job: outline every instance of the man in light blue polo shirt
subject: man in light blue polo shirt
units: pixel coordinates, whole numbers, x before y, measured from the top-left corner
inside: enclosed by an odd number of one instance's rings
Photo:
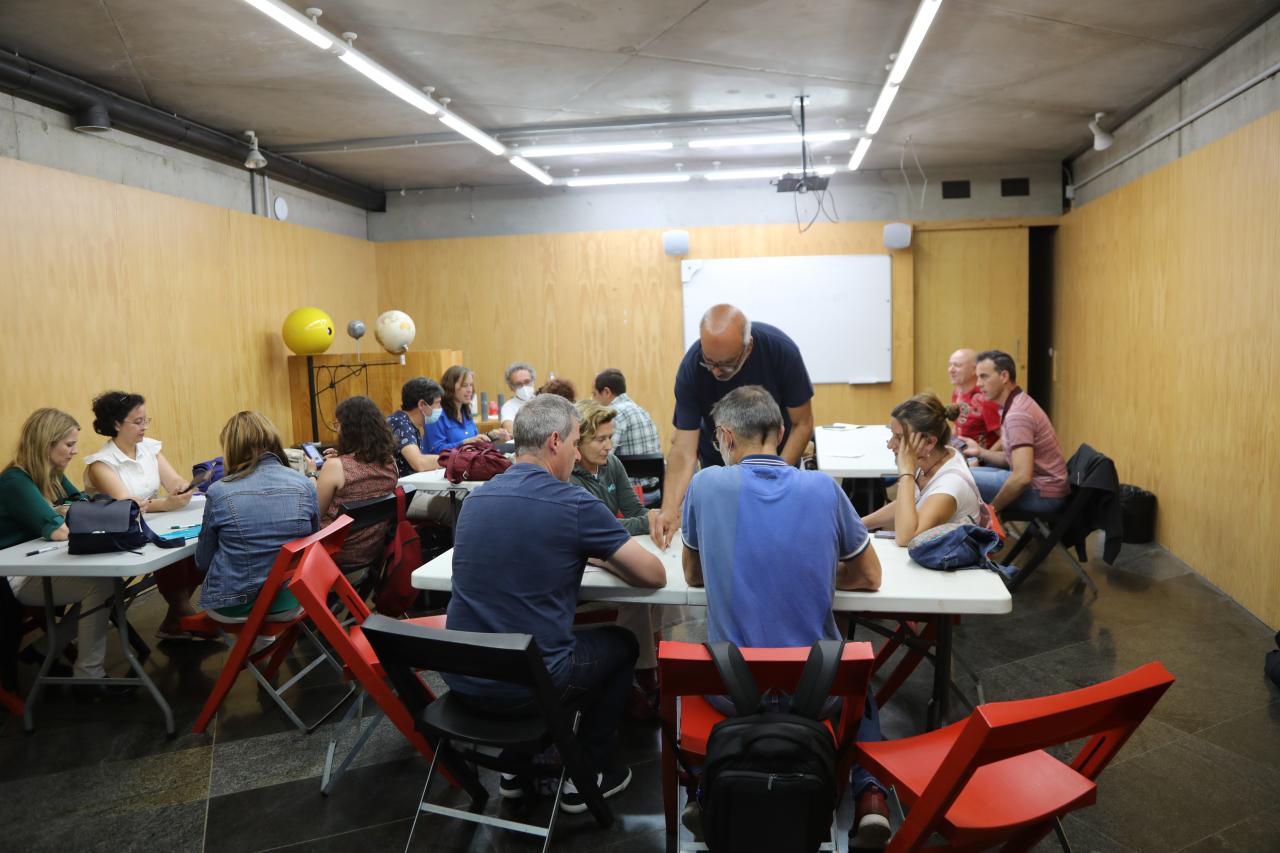
[[[835,590],[878,590],[882,571],[868,533],[835,480],[820,472],[797,470],[777,455],[785,430],[780,408],[766,388],[756,385],[737,388],[722,398],[712,410],[717,448],[728,466],[704,468],[692,478],[685,500],[683,517],[684,571],[689,586],[707,586],[709,641],[727,640],[741,647],[806,647],[820,639],[841,639],[832,611]],[[884,790],[864,769],[854,767],[851,788],[857,810],[849,841],[851,847],[874,848],[887,844],[891,832]],[[877,708],[870,696],[858,733],[858,741],[881,740]]]

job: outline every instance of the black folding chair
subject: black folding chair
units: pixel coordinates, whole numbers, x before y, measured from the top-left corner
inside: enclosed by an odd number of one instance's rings
[[[549,848],[565,777],[572,778],[600,827],[608,828],[614,819],[597,785],[595,773],[588,771],[575,735],[579,714],[569,712],[562,704],[548,674],[535,640],[529,634],[487,634],[421,627],[374,614],[363,623],[362,630],[417,727],[435,751],[410,837],[410,844],[418,817],[425,812],[544,837],[543,853]],[[527,776],[559,774],[559,783],[548,826],[513,821],[478,813],[489,797],[472,765]],[[451,692],[433,700],[415,671],[424,670],[496,680],[529,688],[538,710],[525,718],[486,713]],[[438,763],[443,760],[445,769],[473,799],[471,812],[430,803],[427,794]],[[510,755],[535,756],[554,743],[563,763],[559,769],[533,763],[531,758],[512,759]]]
[[[383,496],[339,505],[340,513],[350,516],[353,521],[348,530],[348,541],[357,532],[379,525],[384,525],[383,549],[373,561],[365,566],[343,567],[344,572],[363,599],[367,599],[382,581],[382,573],[386,558],[386,549],[394,536],[397,520],[397,495],[395,491]],[[397,491],[402,487],[396,486]]]
[[[1095,504],[1110,495],[1108,491],[1083,485],[1082,452],[1086,449],[1096,457],[1102,457],[1102,463],[1114,467],[1110,459],[1083,444],[1067,462],[1070,495],[1064,508],[1058,512],[1038,513],[1007,508],[1001,512],[1001,520],[1025,522],[1024,530],[1005,559],[1006,564],[1012,565],[1017,556],[1035,539],[1042,543],[1031,558],[1007,584],[1011,591],[1016,591],[1060,543],[1079,578],[1096,594],[1099,588],[1080,563],[1087,562],[1087,552],[1083,543],[1086,532],[1081,526],[1092,515]],[[1071,552],[1068,543],[1073,540],[1079,543],[1076,549],[1079,560]]]
[[[644,496],[643,503],[646,509],[662,508],[662,495],[665,478],[665,459],[661,453],[653,454],[621,455],[617,457],[623,464],[629,477],[636,480],[643,480],[648,483],[656,479],[656,485],[646,485],[642,486]]]

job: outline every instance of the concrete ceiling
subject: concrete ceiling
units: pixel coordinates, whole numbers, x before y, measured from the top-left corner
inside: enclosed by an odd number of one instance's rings
[[[902,42],[917,4],[910,0],[324,0],[324,12],[320,23],[331,32],[355,31],[360,49],[414,85],[434,85],[436,97],[452,97],[451,108],[481,127],[506,129],[505,143],[647,138],[686,139],[703,133],[772,132],[789,129],[790,118],[755,119],[710,127],[688,126],[550,134],[541,126],[601,124],[613,119],[789,110],[795,95],[809,95],[809,127],[860,129],[883,83],[889,55]],[[0,4],[0,46],[145,103],[234,134],[253,127],[267,148],[288,149],[310,164],[378,189],[527,183],[526,176],[387,94],[323,51],[315,49],[250,7],[234,0],[3,0]],[[923,166],[1056,162],[1088,142],[1087,121],[1096,110],[1122,117],[1134,111],[1280,7],[1280,0],[946,0],[863,168],[897,168],[903,140],[910,136]],[[554,175],[671,170],[677,161],[692,170],[786,163],[799,158],[793,149],[704,151],[677,148],[674,153],[545,160]],[[332,144],[355,139],[419,136],[434,144],[402,147]],[[814,147],[817,162],[846,163],[851,143]]]

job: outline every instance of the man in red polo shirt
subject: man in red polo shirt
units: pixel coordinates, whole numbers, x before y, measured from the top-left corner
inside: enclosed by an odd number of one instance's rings
[[[977,458],[982,466],[971,469],[983,499],[999,511],[1007,507],[1034,512],[1052,512],[1060,510],[1065,504],[1069,491],[1066,464],[1056,434],[1046,414],[1016,383],[1016,364],[1006,352],[991,350],[977,354],[977,381],[986,397],[1001,406],[1001,450],[984,449],[973,439],[965,439],[964,455]]]
[[[955,434],[958,439],[970,438],[983,448],[996,449],[1000,437],[1001,407],[997,402],[987,399],[978,385],[976,377],[976,354],[973,349],[962,348],[952,354],[948,362],[948,374],[953,387],[951,402],[959,405],[960,413],[956,421]]]

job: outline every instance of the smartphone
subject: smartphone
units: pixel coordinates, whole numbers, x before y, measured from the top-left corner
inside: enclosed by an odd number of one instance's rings
[[[174,493],[176,495],[183,495],[198,487],[210,478],[212,472],[211,468],[206,468],[192,477],[188,485],[183,489]]]
[[[305,442],[301,446],[304,452],[314,463],[318,470],[324,463],[324,458],[322,454],[313,443]]]

